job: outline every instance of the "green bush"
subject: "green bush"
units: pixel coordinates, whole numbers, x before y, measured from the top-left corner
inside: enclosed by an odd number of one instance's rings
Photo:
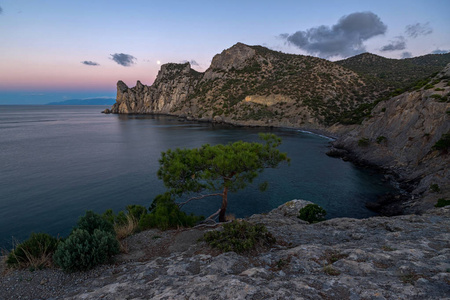
[[[119,244],[113,233],[108,232],[95,228],[92,234],[84,229],[75,229],[67,239],[59,244],[57,249],[53,257],[54,262],[66,272],[83,271],[91,269],[97,265],[105,263],[114,255],[119,253]]]
[[[189,215],[182,211],[180,209],[176,203],[175,203],[170,194],[166,193],[167,194],[158,195],[154,200],[152,204],[149,209],[150,213],[148,214],[142,214],[139,220],[138,224],[140,229],[158,228],[162,230],[166,230],[170,228],[185,227],[191,227],[205,218],[202,216],[196,216],[192,214]]]
[[[450,205],[450,200],[448,200],[444,198],[441,198],[437,200],[439,201],[435,204],[435,207],[444,207]]]
[[[139,220],[143,215],[147,214],[147,210],[146,207],[139,205],[129,205],[126,207],[128,214],[130,214],[135,220]]]
[[[436,99],[438,99],[438,100],[443,98],[442,95],[438,94],[433,94],[429,97]]]
[[[235,221],[223,225],[223,231],[211,231],[206,233],[202,239],[212,247],[217,248],[225,252],[233,251],[239,253],[248,252],[259,247],[268,247],[276,242],[275,238],[269,233],[264,225],[260,224],[253,225],[245,221]]]
[[[67,239],[59,243],[57,248],[53,257],[54,262],[64,270],[68,272],[88,270],[100,264],[104,263],[114,255],[119,253],[119,244],[116,238],[113,224],[104,217],[91,211],[87,211],[85,215],[79,218],[77,225]]]
[[[369,139],[364,137],[364,138],[359,139],[358,142],[358,146],[363,147],[365,147],[369,145]]]
[[[126,212],[124,211],[120,211],[116,216],[111,208],[107,210],[101,215],[103,219],[104,219],[114,225],[123,225],[127,224],[128,220],[127,215],[131,216],[133,219],[139,221],[142,217],[148,213],[146,208],[144,206],[138,205],[130,205],[126,206]]]
[[[440,188],[438,184],[431,184],[430,187],[430,191],[434,193],[436,193],[440,192]]]
[[[77,225],[75,229],[79,229],[86,230],[89,234],[93,234],[95,229],[96,229],[110,233],[115,233],[113,223],[110,222],[98,214],[97,214],[92,211],[86,211],[85,215],[79,218]]]
[[[446,151],[449,147],[450,149],[450,131],[449,133],[443,134],[440,140],[439,140],[432,146],[432,150],[437,150]]]
[[[41,268],[47,266],[51,261],[51,257],[52,253],[56,250],[58,244],[58,240],[48,234],[44,233],[32,233],[28,239],[22,243],[16,246],[16,248],[10,252],[8,256],[6,261],[7,265],[12,267],[25,266],[29,266],[33,268]]]
[[[385,136],[378,136],[376,140],[377,143],[380,144],[384,141],[388,140],[387,139]]]
[[[306,221],[310,223],[316,223],[325,220],[326,212],[323,208],[316,204],[309,204],[299,210],[299,213],[298,218],[302,220]]]

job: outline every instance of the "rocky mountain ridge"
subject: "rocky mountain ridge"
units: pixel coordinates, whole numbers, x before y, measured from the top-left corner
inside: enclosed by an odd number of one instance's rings
[[[322,128],[323,124],[333,122],[342,111],[351,110],[362,102],[372,100],[359,93],[359,88],[365,84],[356,73],[331,62],[319,58],[287,54],[276,52],[260,46],[249,46],[239,43],[214,57],[210,67],[202,74],[191,69],[189,64],[169,64],[163,65],[153,85],[149,87],[138,84],[133,88],[129,88],[122,82],[118,82],[117,101],[111,111],[115,113],[154,113],[171,114],[195,119],[246,125],[277,126]]]
[[[152,86],[144,86],[139,81],[135,87],[129,89],[122,81],[118,81],[117,101],[111,109],[112,113],[163,114],[170,114],[193,119],[242,125],[274,126],[281,127],[299,127],[313,129],[323,129],[337,122],[346,123],[356,123],[369,114],[374,102],[390,94],[395,88],[397,93],[407,88],[412,82],[441,69],[450,61],[450,54],[428,56],[406,60],[398,60],[388,59],[367,53],[335,63],[314,57],[281,53],[259,46],[250,46],[238,43],[214,57],[209,68],[203,74],[192,69],[189,64],[164,64]]]

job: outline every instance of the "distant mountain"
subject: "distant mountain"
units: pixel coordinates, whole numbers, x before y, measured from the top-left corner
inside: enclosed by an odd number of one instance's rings
[[[115,102],[115,98],[91,98],[89,99],[72,99],[59,102],[52,102],[45,104],[48,105],[105,105],[109,106],[114,104]]]

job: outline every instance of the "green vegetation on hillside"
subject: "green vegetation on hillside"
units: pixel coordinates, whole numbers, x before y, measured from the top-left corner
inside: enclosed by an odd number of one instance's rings
[[[390,59],[368,53],[365,53],[343,60],[335,62],[338,64],[356,72],[370,82],[375,90],[392,92],[396,90],[401,91],[406,88],[414,86],[425,78],[433,77],[447,65],[450,61],[450,53],[444,54],[427,55],[408,59]]]
[[[431,80],[433,74],[441,70],[450,60],[450,54],[438,55],[429,55],[422,57],[402,60],[385,58],[367,53],[334,63],[326,60],[314,57],[282,53],[259,46],[243,46],[238,47],[248,47],[257,52],[255,55],[247,59],[244,64],[227,70],[218,68],[210,70],[212,79],[200,81],[189,94],[186,100],[179,108],[196,103],[199,109],[194,117],[210,117],[220,116],[229,117],[237,121],[260,120],[269,124],[270,120],[289,120],[300,123],[309,122],[311,116],[321,124],[328,125],[338,122],[345,124],[356,124],[369,117],[374,106],[381,101],[410,90],[435,85]],[[250,98],[245,101],[248,96],[259,98],[281,96],[286,101],[272,102],[265,105],[260,102],[254,102]]]

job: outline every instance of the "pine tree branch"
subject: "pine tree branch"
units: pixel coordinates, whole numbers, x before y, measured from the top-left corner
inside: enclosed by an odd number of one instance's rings
[[[223,194],[221,193],[215,193],[217,194],[212,194],[202,195],[194,197],[191,198],[186,201],[181,203],[177,203],[178,207],[180,208],[186,204],[193,200],[197,200],[202,199],[207,197],[216,196],[223,196]]]

